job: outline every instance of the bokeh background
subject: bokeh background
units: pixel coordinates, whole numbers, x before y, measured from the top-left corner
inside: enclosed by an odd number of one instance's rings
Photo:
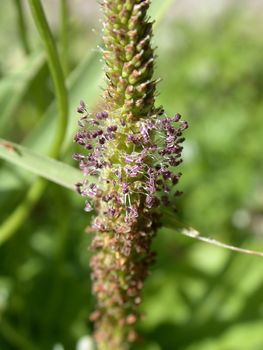
[[[183,176],[180,186],[184,194],[177,203],[179,219],[195,228],[205,236],[239,246],[263,251],[263,40],[262,1],[176,0],[169,3],[155,29],[155,41],[157,57],[156,76],[164,78],[159,85],[158,103],[164,105],[168,115],[179,111],[190,124],[184,153]],[[50,183],[29,217],[10,238],[0,246],[0,350],[91,350],[88,339],[93,329],[88,317],[94,306],[89,277],[90,238],[84,231],[91,217],[83,211],[83,200],[74,193]],[[154,350],[263,350],[263,258],[238,254],[187,238],[172,230],[161,229],[154,243],[158,258],[144,291],[142,310],[146,316],[139,326],[142,338],[135,349]],[[45,120],[56,117],[53,86],[43,53],[41,42],[30,13],[27,1],[22,1],[28,37],[23,41],[18,23],[16,1],[1,0],[0,18],[0,136],[16,142],[21,142],[44,154],[54,130]],[[92,110],[97,107],[103,83],[97,45],[100,44],[100,15],[98,3],[94,0],[69,0],[69,21],[65,67],[73,101],[84,99]],[[23,199],[27,188],[36,179],[30,174],[1,161],[0,182],[0,219],[2,224]],[[44,7],[61,53],[63,47],[60,26],[60,0],[44,0]],[[74,150],[71,141],[73,131],[69,131],[69,142],[64,151],[64,160],[72,165],[71,155]],[[76,126],[77,116],[73,109],[70,113],[71,125]],[[161,0],[152,0],[155,10],[161,4]]]

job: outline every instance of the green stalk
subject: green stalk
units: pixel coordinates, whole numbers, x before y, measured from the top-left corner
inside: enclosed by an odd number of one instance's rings
[[[68,36],[69,30],[69,5],[68,0],[61,0],[60,9],[60,28],[61,48],[61,59],[64,75],[67,76],[69,71],[69,60],[68,53],[69,55],[68,44],[69,40]]]
[[[21,0],[13,0],[16,8],[17,14],[18,30],[23,48],[26,55],[30,54],[31,51],[26,28],[24,12]]]
[[[30,212],[34,206],[41,196],[44,190],[46,185],[46,181],[42,179],[38,179],[29,189],[25,196],[24,200],[22,202],[4,222],[0,228],[0,245],[10,238],[23,223],[27,218]]]
[[[30,5],[32,14],[46,51],[48,63],[55,89],[55,93],[57,101],[59,114],[58,117],[57,133],[53,144],[49,153],[50,156],[57,158],[59,155],[63,142],[67,126],[68,106],[67,90],[66,89],[64,76],[62,68],[56,47],[55,42],[48,24],[40,1],[38,0],[29,0]]]
[[[55,95],[58,105],[58,117],[57,130],[54,141],[48,154],[54,158],[58,158],[63,144],[64,136],[66,132],[68,113],[68,96],[65,84],[65,80],[55,43],[41,4],[40,0],[29,0],[30,5],[33,17],[45,47],[49,67],[55,90]],[[0,245],[12,236],[28,217],[32,209],[43,193],[46,186],[46,182],[39,178],[29,189],[23,201],[0,227]]]

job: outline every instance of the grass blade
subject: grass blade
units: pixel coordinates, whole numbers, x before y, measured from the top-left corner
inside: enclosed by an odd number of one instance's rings
[[[30,83],[39,72],[43,66],[45,62],[45,58],[43,52],[38,51],[33,53],[29,56],[22,68],[15,72],[3,78],[0,83],[0,108],[1,112],[0,117],[0,125],[1,135],[4,136],[7,132],[11,125],[12,117],[26,92],[27,89]]]
[[[62,186],[69,189],[74,190],[74,184],[80,180],[83,176],[80,170],[76,169],[71,166],[56,160],[47,156],[41,155],[23,146],[8,141],[0,138],[0,158],[25,169],[36,175],[40,176],[46,179]]]
[[[263,257],[263,252],[249,249],[240,248],[236,246],[224,243],[217,240],[213,238],[206,237],[201,235],[199,231],[192,227],[183,223],[179,222],[176,217],[171,211],[167,210],[163,210],[162,214],[162,222],[164,227],[174,230],[187,237],[195,239],[203,242],[209,244],[222,248],[236,252],[248,255],[252,255],[256,256]]]

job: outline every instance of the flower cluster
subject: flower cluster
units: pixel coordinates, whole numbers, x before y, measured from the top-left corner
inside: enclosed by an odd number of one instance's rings
[[[85,211],[96,210],[96,215],[87,231],[96,233],[92,243],[92,248],[96,253],[91,260],[93,292],[97,300],[97,310],[90,316],[95,324],[95,336],[98,350],[125,350],[129,348],[129,343],[136,339],[135,325],[140,316],[138,309],[141,299],[141,290],[149,271],[149,267],[155,259],[155,253],[151,251],[151,242],[158,226],[158,206],[163,205],[173,205],[174,197],[182,193],[174,188],[182,174],[176,171],[176,167],[181,163],[183,132],[188,126],[178,113],[171,117],[166,116],[163,109],[154,107],[157,80],[153,80],[154,54],[151,44],[152,34],[152,23],[146,15],[151,0],[102,0],[102,7],[105,18],[103,25],[103,55],[106,65],[105,71],[107,82],[107,86],[104,92],[104,110],[97,113],[89,113],[84,102],[79,103],[78,111],[81,115],[75,141],[85,149],[85,154],[75,154],[74,159],[78,161],[81,169],[85,175],[84,181],[76,184],[76,189],[86,200]]]
[[[147,208],[157,207],[161,202],[165,205],[169,205],[171,196],[181,195],[180,191],[173,192],[172,187],[178,183],[181,173],[175,173],[173,169],[182,162],[181,155],[183,149],[182,144],[184,140],[182,133],[188,126],[187,122],[181,120],[180,114],[170,117],[160,117],[162,110],[156,115],[137,121],[133,126],[133,132],[123,120],[117,121],[109,115],[107,111],[100,112],[93,116],[87,112],[85,104],[82,100],[78,109],[82,116],[79,122],[80,129],[75,136],[75,142],[82,146],[89,151],[89,155],[74,154],[73,158],[79,162],[80,168],[85,175],[97,175],[100,179],[100,184],[90,183],[86,181],[77,184],[77,191],[82,195],[105,202],[105,214],[116,219],[121,213],[125,215],[125,222],[128,224],[138,217],[138,208],[141,204]],[[85,210],[92,211],[92,204],[87,200]]]
[[[90,231],[99,233],[93,240],[92,247],[101,253],[92,258],[94,290],[95,295],[103,301],[99,310],[95,314],[98,319],[110,310],[114,319],[127,323],[127,316],[122,314],[120,306],[125,304],[125,309],[129,311],[129,320],[138,318],[138,312],[136,306],[141,301],[140,290],[148,271],[148,266],[152,263],[154,255],[150,250],[151,241],[154,233],[155,218],[154,211],[161,205],[171,205],[174,196],[178,196],[182,193],[174,189],[182,173],[174,171],[181,162],[182,144],[184,140],[182,133],[188,126],[178,113],[171,117],[164,116],[163,110],[159,109],[158,113],[146,119],[142,118],[131,125],[123,120],[117,120],[110,111],[104,111],[93,115],[88,113],[85,105],[82,101],[77,111],[82,114],[79,123],[80,128],[75,137],[75,141],[85,149],[87,154],[74,154],[73,158],[78,161],[81,169],[87,177],[83,182],[76,185],[78,193],[87,198],[85,210],[90,212],[94,207],[98,215],[94,218]],[[106,329],[110,327],[106,322],[97,336],[109,341]],[[89,181],[90,176],[97,176],[98,182]],[[112,282],[105,285],[105,281],[109,281],[111,275]],[[133,330],[127,338],[132,339]],[[128,275],[123,275],[123,271],[129,271]],[[107,255],[107,269],[104,263]],[[109,249],[113,254],[105,254]],[[121,287],[117,276],[121,277]]]

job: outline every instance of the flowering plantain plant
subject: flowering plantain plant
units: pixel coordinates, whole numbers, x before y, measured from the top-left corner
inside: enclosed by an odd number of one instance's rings
[[[81,115],[75,141],[85,149],[85,154],[75,153],[73,158],[79,162],[80,168],[87,177],[84,181],[76,184],[76,189],[82,196],[87,197],[85,209],[88,212],[94,209],[96,214],[88,231],[96,233],[91,246],[95,253],[91,260],[93,292],[97,300],[97,309],[90,317],[95,323],[95,338],[99,350],[113,349],[118,350],[128,349],[130,344],[136,340],[135,324],[140,317],[138,306],[141,302],[141,292],[150,267],[155,258],[155,254],[151,249],[151,243],[159,223],[160,214],[158,210],[161,205],[173,206],[174,198],[182,193],[175,188],[182,174],[175,169],[181,162],[183,132],[188,126],[178,113],[170,117],[166,115],[162,107],[155,107],[155,97],[157,80],[153,79],[154,67],[154,51],[151,45],[153,23],[147,17],[147,11],[150,5],[150,0],[104,0],[101,5],[104,13],[103,36],[104,46],[102,50],[106,66],[105,72],[107,80],[107,85],[104,91],[104,109],[95,113],[89,113],[85,104],[82,100],[77,110]],[[96,176],[98,181],[90,182],[91,176]]]

